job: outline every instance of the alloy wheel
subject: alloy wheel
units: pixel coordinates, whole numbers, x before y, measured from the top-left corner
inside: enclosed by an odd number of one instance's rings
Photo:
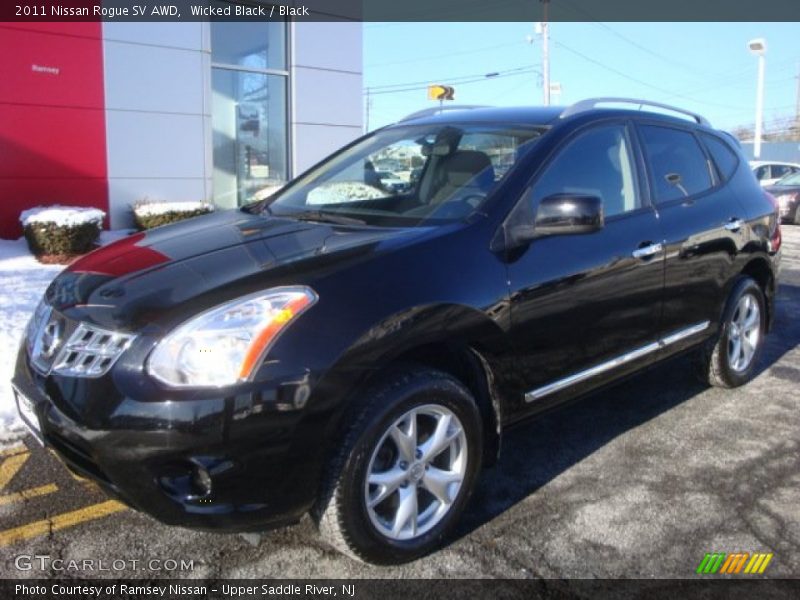
[[[364,490],[366,507],[371,522],[380,534],[392,540],[410,540],[424,534],[441,522],[458,496],[467,471],[468,449],[465,431],[457,416],[444,406],[431,404],[413,408],[394,421],[384,433],[374,450],[367,468]]]
[[[747,293],[740,298],[731,319],[728,336],[728,354],[730,367],[737,372],[745,371],[750,365],[760,341],[761,331],[761,315],[758,301],[752,294]]]

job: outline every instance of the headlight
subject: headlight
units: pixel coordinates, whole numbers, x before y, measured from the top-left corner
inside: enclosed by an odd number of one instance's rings
[[[791,194],[784,194],[777,196],[776,200],[781,208],[785,208],[791,203],[795,196]]]
[[[148,372],[157,379],[173,387],[222,387],[246,380],[253,374],[272,344],[286,327],[317,300],[317,294],[305,285],[270,289],[233,300],[197,315],[178,327],[158,343],[147,364]]]

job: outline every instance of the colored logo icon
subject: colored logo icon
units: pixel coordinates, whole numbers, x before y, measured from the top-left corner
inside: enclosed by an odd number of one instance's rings
[[[773,553],[718,553],[706,553],[696,570],[696,574],[763,574],[773,557]]]

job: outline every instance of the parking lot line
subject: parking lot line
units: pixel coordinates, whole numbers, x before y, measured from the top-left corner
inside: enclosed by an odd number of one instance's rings
[[[51,518],[30,523],[0,532],[0,548],[16,542],[74,526],[84,522],[99,519],[126,509],[126,505],[114,500],[109,500],[73,511],[56,515]]]
[[[4,460],[0,465],[0,490],[6,487],[6,486],[19,471],[28,459],[30,455],[28,452],[22,452],[17,454],[12,455]]]
[[[0,495],[0,506],[11,504],[17,502],[22,501],[56,492],[58,489],[57,485],[53,484],[49,484],[40,486],[5,495]]]
[[[24,452],[28,451],[27,450],[26,446],[22,444],[19,444],[14,446],[0,450],[0,457],[10,456]]]

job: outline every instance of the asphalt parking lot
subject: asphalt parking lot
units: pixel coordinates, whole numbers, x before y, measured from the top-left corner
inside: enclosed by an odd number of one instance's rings
[[[762,552],[775,554],[764,576],[800,578],[800,226],[784,226],[784,253],[775,329],[768,339],[756,381],[736,391],[711,389],[696,382],[684,358],[506,434],[501,462],[485,473],[455,540],[439,553],[398,568],[377,568],[357,563],[336,553],[318,540],[311,522],[257,536],[209,534],[168,527],[111,501],[89,482],[75,479],[54,457],[28,437],[0,457],[0,577],[91,576],[136,577],[292,577],[311,578],[388,577],[621,577],[625,578],[692,577],[706,552]],[[31,555],[79,561],[94,560],[94,571],[18,569],[16,557]],[[101,558],[108,570],[98,571]]]

